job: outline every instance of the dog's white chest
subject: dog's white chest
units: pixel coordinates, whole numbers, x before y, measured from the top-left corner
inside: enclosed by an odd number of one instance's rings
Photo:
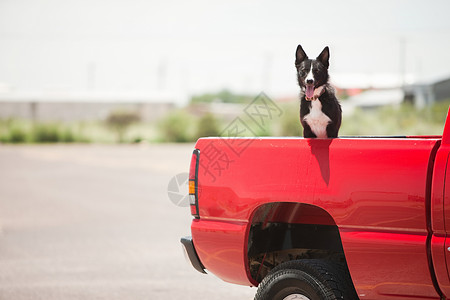
[[[327,138],[327,134],[326,130],[327,126],[331,121],[329,117],[322,112],[322,105],[319,100],[315,100],[311,102],[311,106],[310,113],[305,116],[304,120],[310,127],[313,133],[319,138]]]

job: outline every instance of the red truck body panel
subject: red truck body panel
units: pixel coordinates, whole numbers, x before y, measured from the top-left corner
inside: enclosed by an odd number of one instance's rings
[[[450,172],[448,163],[450,151],[450,121],[447,116],[447,121],[445,126],[441,145],[436,155],[432,182],[430,211],[431,219],[431,227],[430,231],[432,232],[431,247],[432,260],[436,278],[440,289],[447,298],[450,297],[450,249],[450,242],[446,239],[447,235],[450,231]]]
[[[325,139],[281,138],[205,138],[198,141],[195,147],[200,153],[198,176],[198,198],[199,218],[194,219],[191,227],[192,237],[198,256],[206,269],[226,281],[243,285],[255,286],[259,284],[251,277],[247,258],[250,226],[258,208],[269,203],[304,203],[308,207],[316,207],[326,212],[330,217],[291,218],[293,223],[337,225],[350,274],[360,299],[389,299],[408,298],[439,299],[441,294],[450,296],[449,264],[450,260],[446,236],[450,229],[450,221],[445,222],[445,217],[450,215],[450,181],[446,186],[448,159],[450,151],[450,124],[446,123],[443,139],[439,136],[396,138],[347,138]]]

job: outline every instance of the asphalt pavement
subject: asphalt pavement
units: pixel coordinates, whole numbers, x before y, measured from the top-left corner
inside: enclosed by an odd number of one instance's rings
[[[175,176],[188,171],[193,145],[143,145],[0,145],[0,300],[44,299],[49,300],[94,299],[123,300],[144,299],[234,299],[251,300],[257,289],[225,283],[211,274],[203,275],[194,270],[184,259],[179,238],[190,233],[191,216],[188,208],[175,205],[168,197],[168,183]],[[180,195],[187,192],[187,186],[181,186]]]

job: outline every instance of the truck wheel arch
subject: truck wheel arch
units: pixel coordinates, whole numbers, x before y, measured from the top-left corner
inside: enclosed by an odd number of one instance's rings
[[[346,264],[345,257],[338,228],[330,214],[320,207],[304,203],[290,202],[275,202],[261,205],[255,209],[250,220],[248,240],[247,266],[250,280],[259,284],[271,270],[280,264],[288,261],[302,259],[324,259]]]

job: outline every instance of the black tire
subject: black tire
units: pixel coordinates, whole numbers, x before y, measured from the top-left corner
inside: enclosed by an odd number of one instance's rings
[[[357,300],[358,298],[345,265],[330,262],[322,260],[295,260],[280,264],[267,275],[260,284],[254,300],[274,300],[297,299],[323,300],[331,300],[340,299]],[[294,295],[299,295],[296,299]],[[291,298],[286,297],[291,296]]]

